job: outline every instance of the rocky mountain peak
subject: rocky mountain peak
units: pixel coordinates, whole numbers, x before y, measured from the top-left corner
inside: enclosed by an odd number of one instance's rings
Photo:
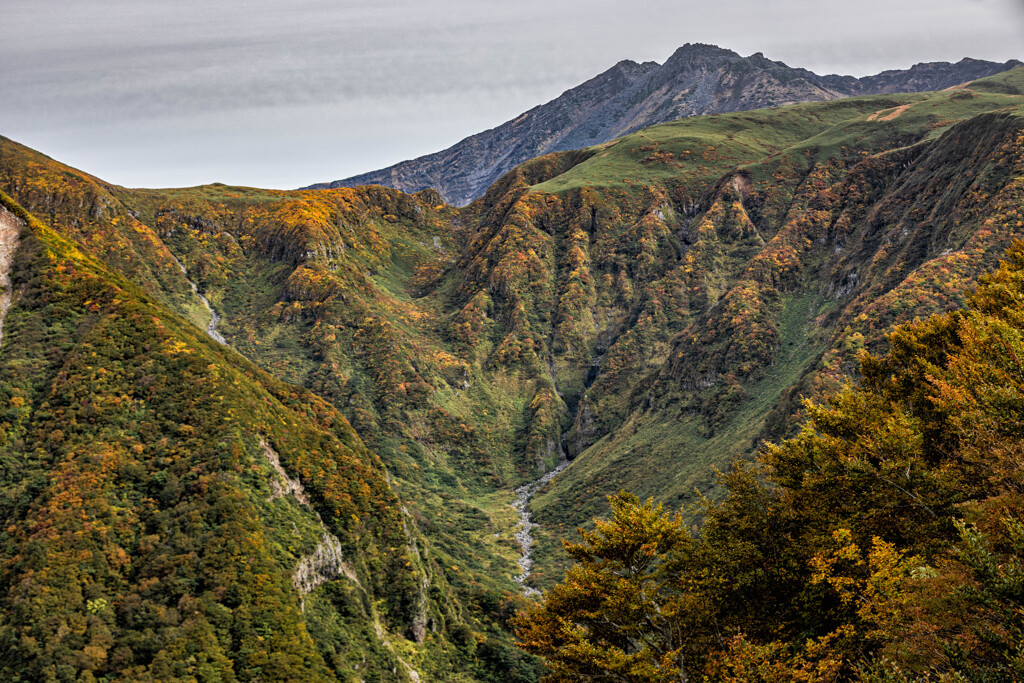
[[[687,59],[741,58],[739,54],[731,50],[725,49],[713,44],[701,43],[686,43],[675,51],[666,63],[676,59]]]
[[[594,146],[657,123],[690,116],[748,110],[861,95],[940,90],[1005,71],[1022,63],[1014,60],[1001,64],[968,58],[954,64],[946,62],[919,63],[905,70],[891,70],[862,78],[834,75],[823,76],[768,59],[761,51],[746,57],[717,45],[689,42],[676,50],[664,64],[624,60],[554,99],[492,129],[467,138],[446,150],[347,179],[314,185],[310,189],[378,184],[409,192],[435,187],[447,202],[462,206],[478,198],[503,174],[529,159],[549,153]]]

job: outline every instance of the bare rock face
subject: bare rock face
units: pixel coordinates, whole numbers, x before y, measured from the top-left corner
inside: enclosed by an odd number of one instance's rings
[[[918,64],[906,70],[894,70],[859,79],[851,76],[823,76],[765,58],[760,52],[748,57],[712,45],[688,44],[678,49],[665,63],[623,61],[548,103],[534,108],[497,127],[471,136],[443,151],[342,180],[312,185],[310,189],[382,185],[411,193],[431,187],[439,191],[446,202],[460,207],[483,195],[489,186],[518,164],[547,153],[577,149],[602,143],[654,124],[685,117],[762,108],[860,95],[939,90],[1004,71],[1022,64],[1014,59],[1003,64],[966,58],[955,64],[944,62]]]
[[[969,58],[965,58],[956,63],[942,62],[919,63],[906,70],[888,70],[875,75],[857,79],[849,77],[827,76],[822,79],[825,83],[852,96],[864,95],[935,91],[954,87],[968,82],[1000,73],[1023,64],[1017,60],[1010,60],[1002,64]]]
[[[14,255],[20,240],[21,220],[0,206],[0,343],[3,338],[3,324],[13,299],[13,289],[10,274]]]
[[[305,596],[320,585],[334,578],[343,574],[354,576],[352,571],[346,569],[340,541],[333,535],[325,531],[321,542],[311,554],[303,557],[294,571],[293,576],[294,585],[301,595]]]
[[[278,477],[270,480],[270,484],[272,492],[271,499],[291,495],[300,503],[305,506],[310,507],[309,499],[301,482],[290,477],[281,464],[279,454],[261,437],[260,445],[265,455]]]

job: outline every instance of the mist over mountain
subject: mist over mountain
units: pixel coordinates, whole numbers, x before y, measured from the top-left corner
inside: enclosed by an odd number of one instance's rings
[[[341,180],[313,185],[306,189],[346,187],[376,184],[412,192],[433,187],[447,202],[460,207],[481,196],[492,183],[515,166],[537,156],[604,143],[647,126],[684,117],[748,110],[862,95],[939,90],[1007,70],[1022,63],[1014,59],[1002,64],[966,58],[956,63],[938,62],[917,64],[906,70],[892,70],[861,78],[833,75],[823,76],[768,59],[759,53],[746,57],[714,45],[684,44],[665,63],[624,61],[545,104],[536,107],[495,128],[475,134],[442,151]]]

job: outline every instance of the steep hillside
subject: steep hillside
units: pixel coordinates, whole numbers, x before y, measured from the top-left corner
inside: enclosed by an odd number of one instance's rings
[[[705,518],[698,535],[689,531],[685,517],[623,491],[611,500],[611,519],[600,521],[567,549],[576,562],[564,579],[517,619],[521,647],[544,656],[554,680],[620,680],[668,683],[682,680],[743,681],[1019,681],[1024,631],[1024,506],[1020,474],[1024,440],[1024,240],[1016,240],[995,272],[981,277],[965,308],[900,325],[892,334],[887,355],[862,354],[860,382],[805,406],[808,414],[797,436],[762,448],[757,462],[735,464],[719,477],[727,493],[719,502],[703,500],[696,506]]]
[[[39,386],[10,411],[31,405],[23,432],[10,428],[12,448],[37,477],[10,475],[9,557],[22,557],[9,568],[9,594],[54,562],[25,540],[54,493],[16,488],[60,469],[62,462],[154,423],[117,452],[143,468],[141,479],[112,484],[100,503],[144,525],[118,545],[134,569],[180,541],[184,549],[160,565],[158,583],[187,557],[196,570],[160,599],[151,619],[182,618],[182,597],[203,595],[206,567],[220,556],[188,546],[193,533],[220,533],[219,521],[193,509],[208,495],[207,474],[247,501],[245,524],[267,536],[267,575],[310,635],[315,675],[401,681],[409,669],[437,679],[533,681],[536,664],[511,650],[505,624],[522,590],[518,502],[537,516],[537,563],[523,583],[549,586],[561,566],[558,539],[606,508],[604,495],[625,487],[675,503],[719,491],[713,470],[791,428],[799,394],[814,395],[843,381],[862,348],[880,349],[894,324],[961,305],[963,291],[1024,229],[1024,68],[939,93],[862,97],[674,121],[584,150],[546,155],[514,168],[469,207],[452,209],[432,190],[410,195],[381,187],[285,192],[217,185],[175,190],[132,190],[111,185],[0,138],[0,188],[41,221],[16,253],[13,306],[3,327],[0,380]],[[88,599],[116,605],[109,622],[127,634],[134,627],[120,593],[83,590],[67,623],[89,623]],[[366,557],[302,597],[311,570],[337,560]],[[211,632],[239,677],[242,646],[210,615]],[[30,634],[25,616],[9,625],[5,642],[29,648],[51,627]],[[156,666],[155,653],[133,655],[97,672]],[[533,501],[527,483],[562,467]],[[69,263],[24,259],[59,246]],[[51,288],[34,295],[31,273],[50,273]],[[195,630],[182,638],[194,648],[208,636]],[[110,397],[84,402],[72,389]],[[73,536],[91,516],[67,521]],[[131,588],[149,575],[115,579]],[[166,328],[177,342],[156,341]]]
[[[101,184],[84,185],[70,174],[49,196],[54,228],[44,225],[6,195],[0,194],[0,251],[5,272],[0,357],[0,473],[3,561],[0,565],[0,664],[5,680],[422,680],[520,680],[500,625],[479,608],[468,614],[445,579],[445,571],[390,484],[385,468],[328,401],[269,376],[81,249],[107,254],[110,241],[121,241],[121,215]],[[63,235],[61,213],[95,191],[80,222],[80,245]],[[34,171],[54,168],[37,155]],[[143,223],[130,227],[145,236]]]
[[[531,348],[539,360],[524,360],[550,373],[573,418],[563,444],[574,462],[534,501],[542,542],[538,582],[549,578],[546,553],[560,553],[556,540],[604,509],[604,496],[623,488],[678,503],[693,497],[695,487],[714,496],[714,470],[732,456],[752,452],[761,438],[785,434],[799,394],[812,395],[834,386],[853,369],[860,348],[878,348],[891,326],[917,316],[956,307],[973,276],[993,266],[998,255],[1020,231],[1021,97],[987,94],[988,84],[975,90],[857,99],[664,123],[582,155],[567,172],[543,173],[558,157],[535,161],[501,182],[472,209],[481,216],[476,248],[453,272],[465,302],[485,291],[502,304],[510,348]],[[517,261],[523,264],[519,282],[506,274]],[[534,265],[516,254],[540,254]],[[1024,77],[1020,69],[1000,84]]]
[[[957,63],[926,63],[862,78],[846,76],[822,76],[767,59],[760,53],[746,57],[712,45],[688,44],[678,49],[663,65],[625,61],[543,105],[537,107],[493,129],[472,136],[443,151],[342,180],[310,186],[317,189],[376,184],[412,192],[427,188],[437,189],[445,200],[460,207],[479,197],[498,178],[518,164],[544,154],[600,144],[651,125],[685,117],[779,106],[801,102],[826,101],[850,96],[939,90],[1005,71],[1021,64],[1016,60],[1001,64],[966,58]]]

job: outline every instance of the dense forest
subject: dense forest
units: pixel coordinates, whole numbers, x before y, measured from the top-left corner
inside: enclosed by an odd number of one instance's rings
[[[1024,485],[1020,479],[1024,445],[1024,242],[1017,242],[996,274],[983,277],[967,309],[900,326],[890,337],[891,350],[883,356],[863,355],[861,380],[820,403],[806,402],[807,420],[796,437],[765,447],[755,463],[737,462],[720,476],[727,493],[721,502],[701,501],[695,510],[705,522],[691,531],[683,517],[625,492],[611,498],[612,517],[565,547],[576,563],[539,605],[518,616],[518,633],[526,649],[544,656],[552,671],[545,680],[677,681],[681,680],[788,681],[1020,680],[1024,675]]]
[[[465,209],[446,206],[432,190],[410,195],[380,187],[288,192],[216,185],[166,190],[121,188],[0,137],[0,266],[10,256],[9,281],[0,281],[0,676],[19,681],[443,680],[524,682],[609,676],[612,680],[910,678],[928,673],[978,680],[1013,679],[1019,627],[1020,535],[1015,486],[1018,428],[1024,179],[1024,67],[943,92],[862,97],[669,122],[593,148],[544,156],[514,169]],[[532,567],[522,576],[522,518],[513,503],[533,512]],[[556,469],[560,472],[531,497],[519,491]]]

